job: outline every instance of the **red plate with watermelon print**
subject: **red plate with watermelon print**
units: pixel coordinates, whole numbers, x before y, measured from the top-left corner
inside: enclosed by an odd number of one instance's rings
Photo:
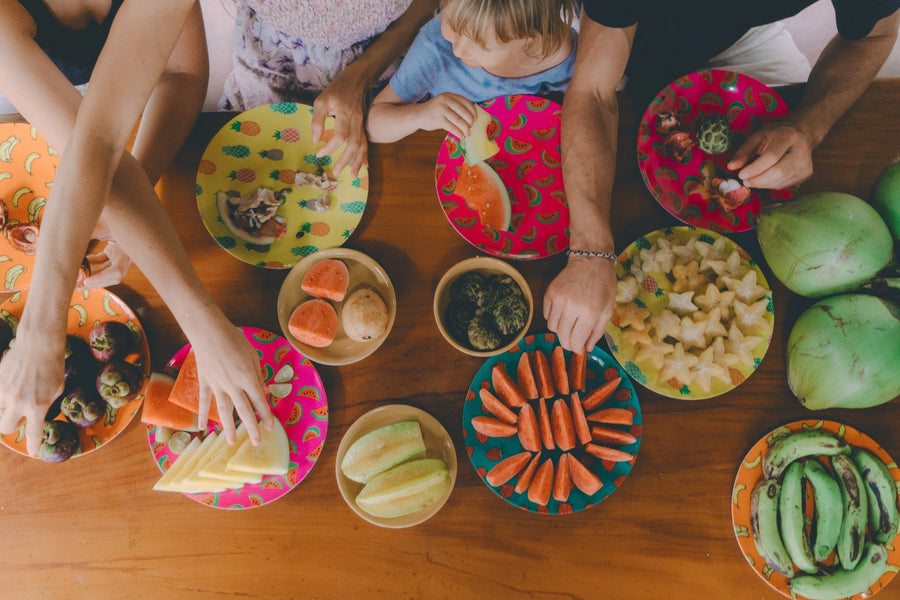
[[[639,127],[637,146],[638,166],[645,184],[655,199],[672,215],[687,224],[723,233],[746,231],[755,228],[758,215],[763,203],[788,199],[793,195],[794,189],[780,190],[753,189],[748,200],[732,212],[723,210],[709,194],[708,182],[713,176],[721,178],[736,178],[736,174],[724,167],[748,135],[775,120],[786,118],[791,110],[775,91],[749,76],[725,70],[703,70],[683,76],[666,86],[651,102],[644,114]],[[729,150],[718,155],[706,154],[696,143],[696,128],[702,120],[712,114],[723,114],[728,118],[733,138]],[[676,161],[663,146],[666,137],[657,131],[656,115],[662,111],[672,111],[677,115],[681,130],[689,133],[695,144],[683,163]]]
[[[468,206],[464,198],[455,192],[461,168],[465,163],[458,138],[448,133],[443,141],[436,161],[435,180],[437,193],[442,209],[453,227],[466,241],[487,253],[501,258],[527,260],[547,257],[567,249],[569,244],[569,214],[560,165],[560,105],[547,99],[524,95],[510,95],[489,100],[480,104],[491,116],[492,122],[488,129],[488,137],[498,143],[501,150],[487,162],[500,177],[508,191],[511,205],[511,222],[507,231],[481,226],[477,211]]]
[[[266,385],[277,383],[290,384],[290,390],[282,399],[271,394],[268,399],[274,416],[280,420],[287,434],[290,450],[290,462],[288,474],[281,476],[266,475],[260,484],[245,484],[242,488],[216,493],[184,494],[194,501],[217,508],[234,510],[258,507],[273,501],[288,493],[307,476],[321,453],[327,433],[328,417],[327,401],[322,381],[312,362],[298,351],[283,337],[261,329],[244,327],[242,331],[258,354]],[[158,427],[148,424],[147,429],[149,444],[155,460],[162,472],[168,470],[178,455],[171,451],[168,442],[156,442]],[[168,367],[179,368],[191,350],[189,344],[178,351],[168,363]],[[207,432],[223,430],[219,424],[210,421]],[[285,382],[285,372],[292,375]]]

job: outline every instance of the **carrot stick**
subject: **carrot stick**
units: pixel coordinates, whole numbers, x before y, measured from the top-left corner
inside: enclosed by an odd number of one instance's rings
[[[493,417],[481,416],[477,416],[472,419],[472,425],[476,432],[480,433],[489,437],[498,437],[509,438],[516,434],[518,430],[516,426],[499,420]]]
[[[512,408],[523,406],[526,402],[525,398],[518,386],[512,379],[507,372],[503,363],[498,362],[493,365],[491,373],[492,384],[499,398],[508,406]]]
[[[502,421],[512,424],[516,424],[517,420],[517,416],[502,402],[486,388],[480,388],[479,393],[483,409],[490,413]]]
[[[520,357],[517,368],[517,377],[519,386],[527,399],[532,400],[539,398],[537,386],[531,364],[529,353],[523,351]]]
[[[615,428],[600,425],[591,426],[591,435],[594,441],[604,443],[608,443],[620,445],[626,445],[636,442],[637,438],[629,433]]]
[[[541,456],[540,451],[533,456],[533,457],[526,468],[521,474],[515,487],[515,492],[520,494],[527,490],[537,469]]]
[[[555,397],[555,391],[548,361],[546,356],[542,350],[536,349],[533,356],[535,368],[537,372],[537,379],[540,396],[547,399]]]
[[[555,448],[555,444],[548,410],[546,406],[546,402],[544,398],[539,398],[538,403],[539,429],[543,445],[546,449],[551,450]]]
[[[585,392],[586,384],[586,366],[587,358],[586,354],[573,352],[570,357],[569,370],[568,376],[570,389]]]
[[[570,386],[568,376],[566,369],[564,349],[560,346],[555,346],[551,354],[551,363],[553,380],[555,385],[555,389],[561,394],[565,395],[569,395]]]
[[[585,411],[591,411],[611,397],[617,388],[621,381],[621,377],[619,376],[607,382],[587,395],[582,402],[583,407]]]
[[[504,459],[497,463],[487,474],[485,478],[489,485],[496,486],[504,484],[522,470],[531,458],[531,453],[527,452],[522,452]]]
[[[592,441],[590,427],[586,418],[579,396],[577,392],[572,392],[570,397],[571,403],[571,410],[577,439],[579,443],[583,445]]]
[[[627,409],[621,408],[605,408],[593,412],[587,415],[587,420],[591,422],[597,422],[609,424],[624,425],[629,425],[633,424],[633,413]]]
[[[633,459],[634,455],[623,451],[605,446],[589,443],[584,446],[584,450],[589,454],[598,458],[615,462],[626,462]]]
[[[539,431],[538,420],[530,404],[526,404],[519,412],[518,425],[518,436],[523,448],[530,451],[537,452],[541,451],[541,441]]]

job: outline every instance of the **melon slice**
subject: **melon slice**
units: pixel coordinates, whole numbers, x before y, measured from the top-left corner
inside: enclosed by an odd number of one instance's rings
[[[230,487],[229,483],[222,480],[201,476],[200,469],[210,461],[213,456],[221,438],[226,437],[223,435],[219,435],[214,431],[208,434],[200,448],[199,455],[196,459],[192,469],[181,478],[177,485],[183,492],[190,493],[215,492],[222,491]]]
[[[228,469],[258,474],[281,475],[287,474],[290,462],[290,451],[287,435],[280,421],[274,419],[274,428],[270,431],[260,428],[261,441],[258,446],[253,446],[249,438],[243,441],[226,465]]]
[[[323,298],[337,302],[341,302],[345,297],[349,284],[349,269],[343,261],[336,259],[326,259],[315,264],[307,270],[301,281],[301,288],[307,293],[318,298]]]
[[[341,461],[341,469],[345,476],[354,481],[366,483],[378,474],[400,463],[420,454],[424,455],[426,449],[419,421],[404,421],[377,429],[362,436],[351,445]]]
[[[211,452],[210,460],[200,467],[200,476],[219,480],[230,483],[232,488],[235,484],[242,485],[246,483],[261,483],[264,474],[252,473],[227,468],[227,464],[241,446],[249,437],[249,432],[242,423],[236,430],[236,439],[234,444],[229,445],[225,437],[220,435],[215,446]]]
[[[338,322],[337,314],[334,308],[329,302],[319,299],[311,299],[303,302],[294,309],[291,315],[288,326],[289,332],[299,341],[310,346],[319,348],[326,347],[331,344],[337,334]]]
[[[462,196],[468,207],[478,213],[481,226],[503,231],[509,230],[511,218],[511,205],[508,191],[501,178],[491,166],[484,162],[478,162],[473,165],[461,164],[456,187],[456,194]]]
[[[170,393],[174,386],[175,378],[166,373],[152,372],[145,393],[141,417],[141,422],[182,431],[198,431],[197,414],[169,401]]]
[[[173,387],[168,397],[168,401],[195,414],[199,413],[199,381],[197,369],[196,358],[191,350],[188,354],[180,368]],[[212,421],[221,422],[216,403],[215,398],[211,396],[208,416]]]
[[[466,162],[470,165],[474,165],[479,162],[485,161],[499,152],[499,146],[496,142],[488,137],[488,128],[491,123],[491,116],[479,105],[475,103],[476,113],[476,119],[471,128],[468,136],[460,140],[461,146]]]
[[[217,436],[211,434],[206,436],[193,451],[188,452],[199,438],[194,438],[186,450],[176,461],[173,468],[180,463],[184,464],[168,482],[164,482],[165,474],[153,488],[157,491],[163,491],[187,493],[195,493],[203,491],[223,491],[227,487],[219,482],[208,486],[204,483],[203,488],[209,487],[213,489],[202,489],[186,485],[185,481],[192,475],[196,467],[215,442]]]
[[[199,438],[193,438],[183,452],[179,454],[175,461],[171,464],[169,469],[165,472],[152,488],[157,491],[171,491],[169,488],[172,482],[183,475],[185,468],[191,460],[191,457],[195,454],[201,443]]]
[[[440,500],[451,487],[449,473],[444,462],[440,459],[426,458],[400,464],[378,475],[368,482],[356,498],[357,505],[366,512],[377,517],[392,518],[418,511]]]

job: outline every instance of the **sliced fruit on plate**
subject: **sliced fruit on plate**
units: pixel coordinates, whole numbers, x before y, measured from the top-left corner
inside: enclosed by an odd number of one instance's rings
[[[321,348],[329,346],[334,340],[338,329],[338,317],[335,309],[328,301],[316,298],[303,301],[293,309],[289,321],[288,327],[290,334],[299,341],[312,347]]]
[[[475,104],[476,118],[470,129],[469,135],[459,140],[465,160],[470,166],[482,161],[485,161],[498,153],[500,149],[496,141],[489,139],[487,132],[492,119],[490,114],[479,105]]]
[[[541,449],[541,440],[539,430],[538,420],[531,406],[527,404],[519,411],[517,427],[518,427],[518,436],[523,448],[528,451],[533,452],[539,452]]]
[[[592,422],[621,425],[632,425],[634,416],[633,413],[627,409],[611,407],[597,410],[587,415],[587,421]]]
[[[515,489],[515,493],[520,494],[524,492],[528,489],[540,462],[541,455],[538,451],[533,457],[528,464],[519,477]]]
[[[491,371],[491,378],[492,384],[500,399],[502,399],[506,405],[512,408],[521,407],[526,404],[526,400],[520,388],[507,372],[504,364],[500,362],[493,364]]]
[[[539,411],[538,409],[539,429],[541,438],[544,448],[550,450],[556,447],[554,440],[551,422],[545,399],[543,398],[539,398],[538,403]]]
[[[588,443],[584,448],[585,452],[603,460],[607,460],[613,462],[626,462],[633,459],[634,455],[624,451],[617,449],[592,443]]]
[[[572,480],[570,474],[570,465],[567,459],[569,453],[563,453],[560,457],[557,465],[554,480],[552,495],[554,499],[560,502],[566,502],[573,487]]]
[[[554,470],[552,458],[547,458],[538,468],[528,488],[527,496],[530,501],[542,506],[546,506],[551,496],[554,477]]]
[[[214,492],[223,491],[227,487],[219,482],[214,487],[211,483],[209,486],[203,485],[204,489],[199,489],[186,483],[187,478],[192,475],[196,466],[210,449],[216,441],[216,436],[210,434],[195,446],[195,442],[198,442],[199,438],[194,439],[183,454],[177,459],[170,469],[170,472],[181,463],[182,465],[171,478],[166,479],[167,471],[152,489],[162,491],[186,493],[196,493],[206,491]],[[213,489],[205,489],[208,487]]]
[[[526,451],[508,457],[500,461],[487,473],[485,478],[490,485],[495,486],[502,485],[511,479],[521,471],[528,463],[532,457],[531,453]]]
[[[482,408],[486,411],[492,414],[502,421],[512,424],[516,424],[518,417],[502,402],[486,388],[479,389],[479,396],[482,401]]]
[[[154,485],[153,489],[157,491],[175,491],[169,489],[173,481],[182,476],[188,463],[191,462],[191,457],[195,454],[201,443],[200,438],[194,438],[178,456],[168,469]]]
[[[621,382],[621,377],[615,377],[594,390],[586,396],[582,402],[582,405],[585,411],[592,411],[612,396]]]
[[[275,419],[273,430],[267,431],[263,428],[259,429],[261,437],[260,443],[254,446],[248,438],[238,448],[234,455],[227,463],[227,468],[251,473],[275,475],[286,475],[290,465],[290,452],[288,439],[285,430],[279,420]]]
[[[571,411],[577,439],[580,444],[583,445],[592,441],[591,431],[580,400],[577,392],[573,392],[570,398],[571,402]]]
[[[227,464],[241,446],[249,437],[249,433],[245,426],[242,424],[237,427],[235,443],[229,445],[225,437],[220,435],[209,461],[200,467],[200,476],[221,480],[229,483],[228,487],[242,486],[246,483],[261,483],[264,474],[250,473],[227,468]]]
[[[169,401],[193,413],[199,413],[199,381],[195,353],[189,352],[180,368],[173,387],[169,395]],[[210,396],[209,419],[220,423],[221,420],[214,397]]]
[[[568,376],[570,388],[574,391],[584,392],[586,388],[587,355],[583,353],[575,353],[573,352],[570,357]]]
[[[214,456],[220,442],[225,436],[221,436],[214,431],[209,433],[201,446],[201,453],[196,459],[190,472],[184,474],[183,478],[177,483],[181,491],[189,493],[216,492],[223,491],[228,488],[233,486],[228,482],[219,479],[202,476],[200,471]],[[205,444],[209,444],[204,451],[203,448]]]
[[[425,458],[415,460],[397,465],[371,479],[356,498],[357,505],[366,512],[374,516],[386,518],[396,517],[418,511],[440,500],[451,487],[450,476],[445,464],[441,459]]]
[[[315,264],[307,270],[301,281],[301,288],[307,293],[318,298],[323,298],[337,302],[343,301],[349,285],[349,269],[343,261],[336,259],[325,259]]]
[[[424,455],[426,449],[419,421],[404,421],[377,429],[362,436],[350,446],[341,462],[341,469],[344,475],[355,482],[366,483],[378,474],[400,463],[420,454]],[[514,430],[514,426],[507,424]]]
[[[565,454],[569,467],[570,475],[574,485],[585,494],[592,495],[601,489],[603,485],[599,477],[592,472],[586,467],[573,454]]]
[[[541,349],[535,349],[533,355],[533,361],[537,375],[538,390],[541,397],[549,400],[556,395],[553,383],[550,369],[547,357]]]
[[[481,416],[477,416],[472,419],[472,425],[476,432],[489,437],[497,437],[508,438],[517,434],[518,430],[517,426],[499,420],[491,417]]]
[[[576,435],[571,413],[565,401],[561,397],[555,401],[550,415],[554,441],[559,448],[564,451],[572,450],[576,444]]]
[[[197,414],[170,401],[169,397],[175,383],[175,378],[166,373],[152,372],[146,389],[142,408],[141,419],[143,423],[185,431],[198,431]]]
[[[570,394],[570,387],[568,375],[566,368],[564,350],[562,346],[556,346],[551,353],[551,363],[553,380],[556,391],[561,394],[566,395]]]
[[[508,191],[502,179],[490,165],[484,162],[478,162],[473,165],[461,164],[456,189],[456,193],[463,198],[467,206],[472,210],[478,213],[479,221],[482,226],[500,231],[508,231],[511,221],[511,205]]]
[[[537,386],[531,364],[529,352],[522,352],[519,359],[517,367],[517,379],[520,387],[525,397],[529,400],[536,400],[539,396]]]

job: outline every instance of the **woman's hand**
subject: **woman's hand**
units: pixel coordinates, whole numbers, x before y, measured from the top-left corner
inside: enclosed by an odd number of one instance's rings
[[[223,431],[229,443],[233,443],[236,438],[232,410],[236,409],[241,421],[247,428],[251,442],[255,445],[260,442],[258,415],[264,428],[269,432],[274,426],[273,418],[268,401],[268,391],[263,382],[258,355],[238,328],[231,326],[218,328],[206,339],[191,342],[197,362],[199,385],[199,425],[204,429],[208,418],[211,397],[215,398],[216,405],[222,421]]]
[[[461,139],[468,136],[471,127],[477,116],[476,108],[472,102],[460,95],[449,93],[443,93],[419,105],[421,112],[419,117],[421,130],[430,130],[443,129]]]
[[[49,407],[64,390],[64,345],[48,343],[46,339],[34,339],[34,336],[24,335],[20,327],[14,345],[0,361],[0,433],[6,434],[16,430],[21,420],[25,419],[26,448],[29,455],[36,456],[42,441],[44,420]]]
[[[314,101],[311,128],[314,143],[319,143],[323,138],[325,118],[332,115],[335,119],[333,135],[317,152],[318,158],[333,153],[346,143],[345,148],[333,165],[333,173],[338,174],[345,166],[349,166],[353,177],[357,176],[361,167],[368,166],[367,157],[368,143],[364,127],[365,91],[359,80],[351,80],[346,77],[338,77],[328,85]]]

